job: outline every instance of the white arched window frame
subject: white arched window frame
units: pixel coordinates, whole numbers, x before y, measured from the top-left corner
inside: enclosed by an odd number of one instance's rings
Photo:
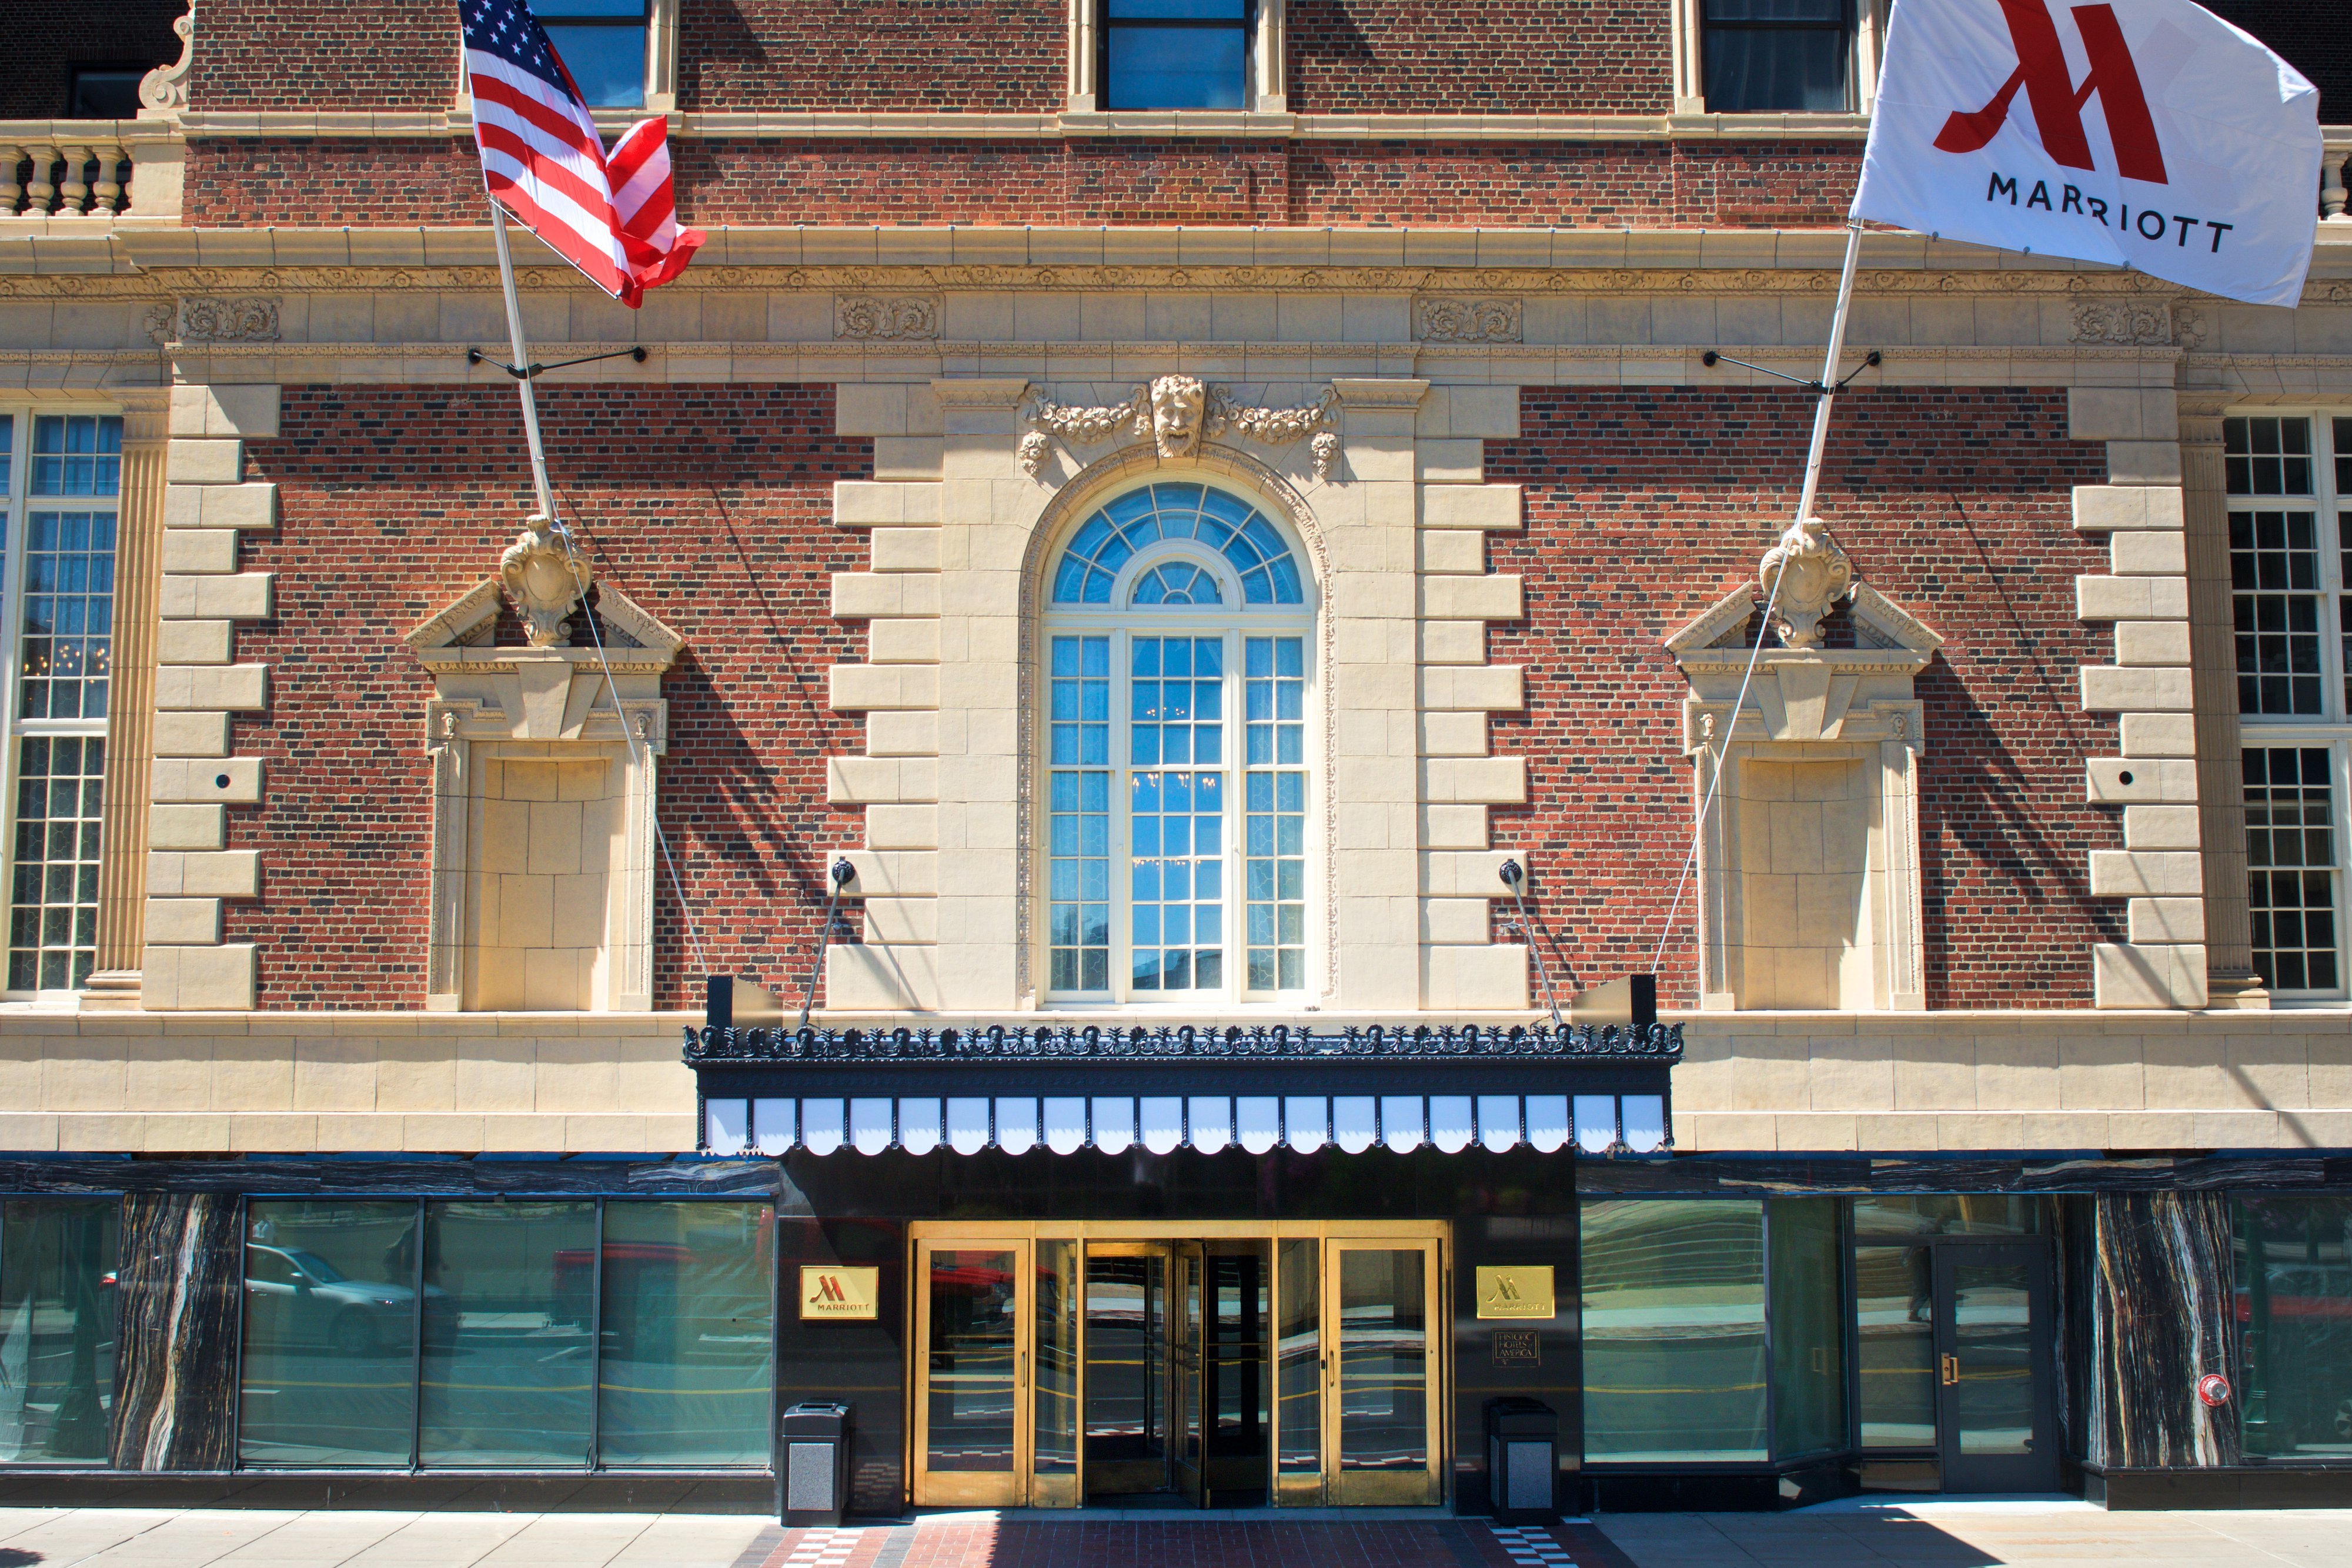
[[[1317,587],[1297,538],[1267,509],[1237,487],[1162,476],[1122,489],[1092,507],[1047,555],[1040,665],[1045,999],[1049,1003],[1173,1005],[1300,1000],[1313,991],[1320,811],[1316,642]],[[1107,592],[1086,602],[1055,601],[1055,589],[1072,548],[1098,518],[1140,497],[1208,492],[1245,509],[1283,542],[1298,590],[1297,602],[1251,602],[1236,562],[1199,538],[1159,538],[1118,564]],[[1214,585],[1216,602],[1138,602],[1139,590],[1151,584]]]

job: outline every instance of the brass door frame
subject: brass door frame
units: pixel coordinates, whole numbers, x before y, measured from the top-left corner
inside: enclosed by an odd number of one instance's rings
[[[907,1471],[915,1505],[1071,1507],[1085,1498],[1086,1307],[1085,1255],[1097,1248],[1159,1246],[1218,1239],[1268,1241],[1268,1502],[1276,1506],[1437,1504],[1444,1500],[1450,1467],[1452,1358],[1450,1223],[1440,1220],[1088,1220],[973,1221],[925,1220],[909,1224],[908,1357]],[[1381,1487],[1380,1496],[1360,1495],[1397,1477],[1360,1475],[1342,1489],[1337,1466],[1339,1363],[1337,1311],[1337,1251],[1351,1247],[1397,1250],[1418,1242],[1423,1250],[1428,1382],[1427,1469],[1405,1487]],[[1003,1248],[1015,1252],[1015,1469],[1010,1487],[981,1473],[928,1473],[929,1253],[940,1248]],[[1078,1470],[1075,1487],[1065,1478],[1034,1478],[1034,1242],[1072,1239],[1083,1244],[1076,1270]],[[1317,1486],[1280,1476],[1281,1416],[1278,1390],[1281,1240],[1317,1240],[1318,1325],[1322,1366],[1321,1433],[1323,1470]],[[1171,1258],[1171,1332],[1179,1315],[1172,1304],[1178,1288]]]
[[[1340,1414],[1343,1390],[1339,1287],[1341,1254],[1349,1251],[1402,1251],[1414,1249],[1410,1237],[1331,1236],[1324,1242],[1321,1281],[1329,1293],[1318,1301],[1325,1359],[1324,1385],[1323,1469],[1325,1500],[1337,1506],[1433,1506],[1443,1502],[1447,1468],[1444,1443],[1451,1387],[1445,1348],[1452,1339],[1450,1320],[1444,1312],[1448,1277],[1439,1239],[1420,1239],[1418,1249],[1423,1255],[1424,1408],[1424,1466],[1422,1472],[1347,1472],[1340,1468]]]
[[[1132,1257],[1159,1258],[1163,1261],[1161,1315],[1162,1385],[1158,1391],[1172,1424],[1177,1415],[1173,1379],[1179,1318],[1174,1307],[1176,1293],[1176,1265],[1181,1251],[1172,1240],[1081,1240],[1077,1272],[1080,1294],[1077,1305],[1079,1330],[1077,1396],[1078,1403],[1078,1469],[1076,1506],[1082,1504],[1089,1484],[1086,1449],[1087,1396],[1090,1349],[1087,1343],[1089,1302],[1087,1265],[1095,1258]],[[1172,1427],[1166,1437],[1168,1447],[1164,1474],[1172,1485],[1177,1436]]]
[[[916,1373],[911,1382],[908,1473],[913,1500],[919,1506],[1024,1506],[1028,1504],[1034,1457],[1034,1388],[1027,1371],[1034,1346],[1034,1285],[1032,1239],[1003,1227],[973,1227],[955,1233],[914,1240],[910,1271],[911,1361]],[[1013,1255],[1014,1343],[1013,1462],[1009,1476],[990,1472],[933,1472],[928,1468],[931,1306],[930,1257],[940,1250],[1003,1249]]]

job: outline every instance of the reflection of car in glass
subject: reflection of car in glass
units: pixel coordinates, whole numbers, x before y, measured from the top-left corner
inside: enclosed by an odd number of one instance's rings
[[[414,1332],[415,1291],[409,1285],[348,1279],[328,1260],[306,1249],[248,1244],[246,1249],[247,1312],[256,1337],[285,1344],[323,1344],[344,1355],[373,1355],[409,1343]],[[425,1301],[429,1309],[446,1297],[444,1292],[428,1286]]]
[[[2341,1370],[2352,1366],[2352,1270],[2330,1263],[2266,1261],[2259,1292],[2241,1283],[2235,1291],[2235,1312],[2249,1348],[2248,1396],[2261,1396],[2248,1406],[2248,1441],[2259,1451],[2340,1453],[2352,1449],[2352,1378]]]

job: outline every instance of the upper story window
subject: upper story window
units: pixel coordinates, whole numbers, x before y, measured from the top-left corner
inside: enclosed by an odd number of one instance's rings
[[[135,119],[140,110],[139,87],[146,69],[142,68],[107,68],[79,67],[71,69],[68,90],[69,118],[122,120]]]
[[[0,413],[0,545],[5,545],[5,643],[15,654],[5,698],[14,788],[7,793],[10,915],[6,988],[14,993],[71,990],[86,983],[95,957],[118,497],[121,486],[122,421],[112,414]]]
[[[1047,988],[1054,999],[1129,1001],[1271,998],[1307,988],[1307,727],[1312,612],[1297,557],[1283,530],[1244,499],[1202,484],[1159,482],[1118,497],[1079,526],[1053,569],[1046,650],[1048,805],[1046,824]]]
[[[1709,112],[1843,112],[1855,107],[1856,0],[1700,0],[1705,106]]]
[[[2224,467],[2228,501],[2236,664],[2246,744],[2242,761],[2254,967],[2275,995],[2326,999],[2345,994],[2346,843],[2342,827],[2352,750],[2352,417],[2264,413],[2224,420]]]
[[[1101,0],[1100,68],[1105,110],[1239,110],[1246,107],[1253,0]]]
[[[639,108],[646,103],[647,58],[648,0],[545,0],[532,8],[566,68],[592,108]]]

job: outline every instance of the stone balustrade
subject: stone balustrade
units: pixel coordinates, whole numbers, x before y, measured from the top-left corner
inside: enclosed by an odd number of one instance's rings
[[[137,172],[161,160],[178,163],[182,148],[170,126],[144,120],[0,121],[0,218],[109,218],[121,215],[173,216],[177,214],[177,179],[139,182]]]
[[[2325,131],[2320,193],[2320,215],[2323,220],[2352,221],[2352,214],[2347,214],[2347,162],[2352,155],[2352,127],[2329,127]]]

